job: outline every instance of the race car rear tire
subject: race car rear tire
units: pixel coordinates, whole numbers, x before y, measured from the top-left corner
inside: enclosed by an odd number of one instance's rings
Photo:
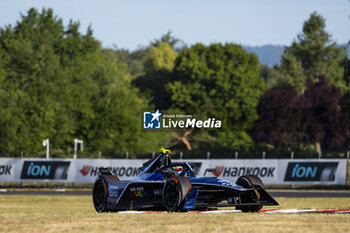
[[[189,180],[185,177],[181,176],[175,176],[177,177],[172,177],[167,180],[164,186],[163,191],[163,199],[166,210],[170,212],[176,212],[181,211],[182,208],[186,200],[186,198],[188,194],[191,189],[191,185]]]
[[[242,176],[237,179],[236,184],[241,186],[244,188],[254,188],[254,190],[248,191],[245,195],[241,196],[243,203],[246,202],[251,203],[258,202],[260,199],[260,193],[256,190],[254,186],[259,186],[264,189],[264,185],[263,183],[259,177],[254,175],[248,175],[246,176]],[[253,205],[237,206],[236,209],[240,210],[243,212],[257,212],[262,209],[263,205],[259,204],[255,204]]]
[[[107,209],[107,185],[104,179],[100,177],[95,181],[93,188],[92,195],[92,196],[95,209],[98,212],[105,212]]]

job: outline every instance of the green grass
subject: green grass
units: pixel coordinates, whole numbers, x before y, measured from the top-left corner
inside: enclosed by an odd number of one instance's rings
[[[233,214],[175,213],[144,213],[138,214],[96,213],[92,205],[91,197],[85,196],[0,196],[0,232],[304,232],[350,232],[350,215],[344,214],[250,214]],[[279,198],[280,205],[278,209],[300,208],[307,209],[321,209],[334,208],[339,209],[350,208],[350,200],[346,198]],[[268,207],[267,209],[276,207]]]

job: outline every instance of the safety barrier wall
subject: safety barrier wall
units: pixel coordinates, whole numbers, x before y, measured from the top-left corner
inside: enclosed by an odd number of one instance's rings
[[[216,171],[206,175],[213,176],[234,182],[240,175],[259,175],[265,184],[346,184],[347,168],[348,159],[309,159],[305,160],[279,159],[218,159],[198,160],[181,160],[184,162],[190,162],[197,174],[203,175],[206,168],[216,168]],[[139,169],[146,160],[140,159],[44,159],[30,158],[22,159],[0,158],[0,181],[29,182],[63,182],[86,183],[93,183],[98,174],[98,167],[110,167],[113,173],[123,180],[131,179],[137,176]]]

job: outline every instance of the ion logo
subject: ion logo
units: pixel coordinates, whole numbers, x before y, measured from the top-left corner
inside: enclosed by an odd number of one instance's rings
[[[51,166],[49,165],[35,165],[32,161],[29,166],[27,170],[27,176],[41,176],[46,175],[44,176],[49,176],[51,168]]]
[[[338,162],[289,162],[285,176],[285,181],[334,181],[335,179],[335,175],[338,164]]]
[[[63,180],[67,179],[67,174],[70,163],[71,162],[55,161],[24,161],[22,170],[21,175],[21,179],[59,179]]]
[[[158,112],[160,111],[158,110],[155,112],[144,112],[143,115],[143,128],[146,129],[160,129],[161,127],[161,117],[160,117],[162,113]]]
[[[296,164],[293,169],[292,174],[292,178],[297,177],[299,178],[304,177],[308,178],[309,177],[313,178],[316,176],[317,168],[319,167],[315,166],[314,167],[310,166],[306,166],[308,167],[301,166],[298,164]]]

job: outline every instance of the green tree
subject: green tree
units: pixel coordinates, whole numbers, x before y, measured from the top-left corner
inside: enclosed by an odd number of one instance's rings
[[[345,92],[347,88],[343,78],[344,70],[342,63],[346,55],[343,47],[339,47],[331,38],[331,36],[325,29],[325,19],[314,11],[305,23],[304,21],[303,30],[292,44],[292,45],[286,48],[282,57],[280,70],[279,81],[282,84],[290,84],[294,86],[298,93],[304,93],[306,86],[306,81],[308,78],[316,82],[322,76],[326,76],[328,82],[335,85]]]
[[[278,73],[277,70],[277,66],[271,68],[264,64],[260,64],[260,70],[259,68],[260,78],[261,76],[264,80],[267,86],[267,87],[271,88],[276,86],[278,85],[277,81],[277,77]]]
[[[134,51],[130,51],[125,49],[120,49],[116,47],[112,50],[115,53],[114,58],[115,56],[115,61],[118,63],[124,63],[126,66],[128,72],[134,77],[145,74],[144,73],[145,63],[149,53],[149,47],[140,47]]]
[[[215,135],[217,139],[217,144],[228,148],[237,147],[245,147],[253,142],[247,132],[257,118],[256,107],[264,89],[264,80],[259,77],[259,64],[258,59],[254,54],[244,51],[241,46],[228,43],[226,44],[212,44],[208,46],[201,44],[197,44],[189,48],[183,49],[176,61],[175,70],[175,74],[172,82],[167,85],[167,89],[171,97],[173,107],[179,109],[189,114],[201,115],[203,117],[214,117],[223,121],[223,128],[219,130],[211,132],[211,136]]]
[[[43,151],[41,141],[46,138],[50,138],[52,155],[66,156],[67,148],[72,147],[74,137],[83,139],[85,143],[85,149],[89,152],[101,152],[109,155],[128,152],[132,155],[158,150],[160,143],[165,142],[164,137],[157,140],[156,136],[146,136],[141,127],[141,118],[143,109],[148,106],[148,101],[139,97],[139,91],[131,85],[132,78],[123,64],[119,63],[110,51],[101,49],[100,43],[93,37],[92,29],[88,28],[86,34],[79,33],[79,23],[71,21],[68,26],[64,27],[61,19],[54,15],[51,9],[43,9],[41,13],[34,9],[30,9],[14,27],[7,26],[0,31],[0,153],[18,153],[22,151],[27,155],[34,156],[39,151]]]
[[[177,38],[173,36],[171,31],[168,31],[168,32],[163,35],[162,35],[160,39],[155,39],[155,40],[151,42],[151,46],[154,47],[160,47],[162,43],[166,43],[167,44],[173,49],[177,51],[179,51],[183,48],[184,44],[184,42]]]
[[[150,98],[157,109],[165,109],[170,107],[170,98],[168,94],[165,89],[165,85],[171,81],[173,73],[173,69],[175,65],[175,61],[179,53],[172,49],[168,43],[163,42],[159,42],[157,47],[153,46],[149,48],[149,52],[145,62],[145,71],[144,75],[140,75],[135,79],[134,84],[144,93]]]
[[[170,45],[168,43],[164,42],[160,42],[157,46],[152,46],[146,60],[146,66],[145,68],[146,72],[153,72],[164,69],[164,70],[171,71],[173,70],[175,64],[175,60],[178,56],[178,52],[174,51]]]

